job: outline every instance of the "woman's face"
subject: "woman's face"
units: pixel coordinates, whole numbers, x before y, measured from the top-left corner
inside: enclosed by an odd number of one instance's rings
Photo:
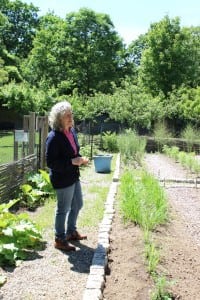
[[[65,130],[69,130],[73,125],[74,121],[73,119],[73,115],[72,111],[68,110],[70,111],[64,112],[66,113],[62,116],[61,121],[62,128]]]

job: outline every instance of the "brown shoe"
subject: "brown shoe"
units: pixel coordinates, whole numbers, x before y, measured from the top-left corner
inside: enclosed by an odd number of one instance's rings
[[[77,231],[75,231],[71,234],[67,235],[66,239],[67,241],[74,240],[72,241],[77,240],[82,240],[87,239],[87,235],[82,235]]]
[[[77,249],[72,245],[71,245],[65,240],[60,239],[56,238],[55,240],[54,247],[57,249],[68,251],[74,251]]]

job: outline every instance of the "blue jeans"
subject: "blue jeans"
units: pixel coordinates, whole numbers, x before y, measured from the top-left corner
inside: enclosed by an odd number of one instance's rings
[[[79,180],[72,185],[68,187],[59,189],[56,189],[57,201],[57,205],[55,215],[55,236],[58,238],[65,239],[66,235],[69,234],[73,233],[76,229],[76,225],[77,219],[79,212],[83,205],[83,201],[81,185]]]

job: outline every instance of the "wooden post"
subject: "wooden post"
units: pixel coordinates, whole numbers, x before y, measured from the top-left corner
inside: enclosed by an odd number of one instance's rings
[[[34,154],[35,142],[35,112],[30,112],[29,121],[29,154]]]
[[[45,143],[48,133],[48,116],[42,116],[44,117],[38,116],[37,119],[37,129],[40,133],[40,139],[39,148],[40,146],[39,153],[39,167],[40,169],[44,169],[46,164],[45,161]]]
[[[17,161],[18,159],[18,142],[14,140],[14,161]],[[15,137],[14,138],[15,140]]]
[[[28,115],[24,115],[23,120],[23,129],[24,131],[27,135],[27,140],[28,138],[29,126],[29,122],[30,116]],[[28,156],[28,139],[26,143],[23,143],[23,155],[25,156],[23,156],[24,158],[27,154]]]

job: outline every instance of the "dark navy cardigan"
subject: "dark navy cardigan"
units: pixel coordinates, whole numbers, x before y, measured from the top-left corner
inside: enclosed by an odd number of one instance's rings
[[[69,141],[63,132],[54,130],[50,131],[47,137],[46,142],[46,160],[50,173],[50,178],[52,185],[55,189],[64,188],[71,185],[76,182],[79,178],[80,174],[78,166],[72,165],[72,159],[78,156],[82,156],[79,153],[79,148],[80,150],[76,133],[74,129],[71,129],[77,148],[77,155],[74,154],[74,150],[71,145]]]

